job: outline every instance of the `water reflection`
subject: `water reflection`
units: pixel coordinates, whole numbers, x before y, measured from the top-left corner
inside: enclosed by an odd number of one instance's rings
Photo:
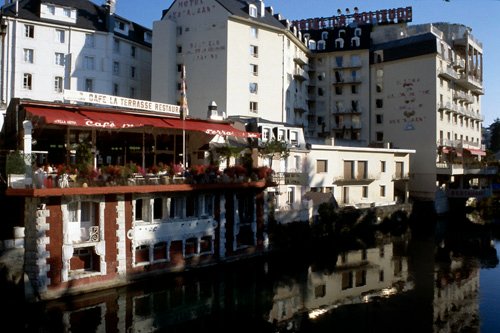
[[[331,254],[327,260],[318,261],[292,253],[287,256],[260,258],[245,262],[228,264],[218,268],[175,275],[158,276],[154,281],[64,300],[50,302],[32,309],[24,326],[30,330],[57,332],[188,332],[216,331],[221,332],[329,332],[333,330],[355,332],[479,332],[480,324],[479,301],[479,276],[481,267],[498,267],[498,257],[489,235],[469,233],[466,241],[463,233],[441,233],[437,227],[436,234],[416,237],[409,234],[398,237],[379,237],[375,247]]]

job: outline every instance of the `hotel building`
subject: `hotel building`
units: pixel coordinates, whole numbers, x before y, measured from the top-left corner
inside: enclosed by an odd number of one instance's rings
[[[115,0],[108,0],[101,6],[89,1],[63,0],[39,1],[29,0],[15,1],[7,0],[1,10],[1,33],[2,37],[1,62],[0,110],[3,115],[12,98],[27,98],[40,101],[63,102],[63,90],[76,90],[101,93],[118,96],[150,100],[151,74],[151,53],[152,31],[115,14]],[[0,120],[0,127],[3,122],[3,116]]]

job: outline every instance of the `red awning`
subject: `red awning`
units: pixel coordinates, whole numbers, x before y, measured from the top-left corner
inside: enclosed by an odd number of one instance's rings
[[[26,111],[35,117],[43,118],[47,124],[68,125],[73,126],[88,126],[87,123],[89,119],[75,111],[56,109],[49,108],[31,107],[25,107]]]
[[[163,122],[161,118],[131,114],[111,112],[91,111],[85,111],[80,112],[91,119],[88,126],[95,127],[117,129],[135,128],[148,126],[164,128],[168,128],[169,126]]]
[[[445,146],[443,147],[442,148],[442,153],[447,154],[453,151],[453,149],[454,148]]]
[[[209,135],[219,135],[249,138],[258,138],[261,134],[252,132],[248,132],[237,129],[227,123],[216,123],[207,121],[187,119],[184,121],[180,119],[176,118],[161,117],[126,113],[104,111],[84,110],[74,111],[61,108],[54,108],[27,106],[24,109],[31,115],[44,118],[46,123],[60,125],[91,127],[116,130],[130,128],[138,128],[148,126],[159,128],[176,129],[180,130],[184,128],[187,131],[197,131],[205,133]]]
[[[163,122],[164,121],[174,127],[180,129],[184,126],[185,130],[192,131],[198,131],[203,132],[210,135],[216,135],[231,136],[249,138],[257,138],[261,135],[259,133],[243,131],[235,128],[229,124],[225,123],[217,123],[209,122],[198,120],[190,120],[188,119],[184,121],[180,119],[170,118],[163,118]]]
[[[467,148],[466,150],[470,152],[470,154],[475,155],[482,156],[486,156],[486,152],[481,150],[482,149]]]

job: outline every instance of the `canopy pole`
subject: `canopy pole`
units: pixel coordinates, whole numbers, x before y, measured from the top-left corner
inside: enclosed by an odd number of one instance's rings
[[[145,170],[145,130],[143,127],[142,144],[142,168],[144,172]]]

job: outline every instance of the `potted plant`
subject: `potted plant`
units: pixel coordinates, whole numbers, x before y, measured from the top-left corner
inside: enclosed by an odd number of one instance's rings
[[[25,154],[20,151],[16,151],[9,153],[6,157],[6,172],[8,176],[8,186],[14,188],[25,188],[25,186],[31,184],[31,182],[27,179],[31,180],[31,175],[26,175],[27,170],[31,164],[31,156]]]

